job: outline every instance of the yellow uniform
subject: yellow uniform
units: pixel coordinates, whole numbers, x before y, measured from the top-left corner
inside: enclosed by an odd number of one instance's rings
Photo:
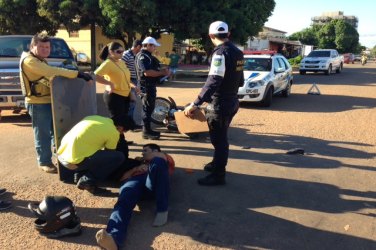
[[[57,152],[59,159],[61,159],[65,162],[73,164],[77,164],[83,161],[87,157],[92,156],[96,152],[104,148],[115,150],[120,137],[120,134],[113,123],[112,119],[96,115],[86,117],[72,128],[63,138],[60,146]]]
[[[78,74],[78,71],[70,70],[62,68],[51,66],[47,64],[46,60],[40,59],[34,55],[30,52],[21,58],[21,70],[20,74],[21,82],[23,88],[26,95],[25,100],[26,103],[35,104],[46,104],[51,103],[50,82],[54,76],[61,76],[69,78],[76,78]],[[38,84],[34,84],[34,93],[32,93],[31,88],[30,82],[34,82],[38,80]]]
[[[114,84],[114,88],[113,93],[123,96],[128,97],[131,89],[130,84],[130,72],[128,68],[126,66],[125,62],[121,60],[115,61],[108,59],[107,59],[96,69],[94,73],[97,75],[103,76],[105,79],[113,83]]]

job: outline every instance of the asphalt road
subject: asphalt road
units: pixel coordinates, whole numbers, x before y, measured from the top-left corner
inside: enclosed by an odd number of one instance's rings
[[[175,158],[177,169],[172,181],[169,223],[161,228],[152,228],[153,202],[143,202],[136,209],[129,228],[126,249],[273,249],[277,250],[310,249],[360,249],[369,250],[376,249],[376,98],[376,63],[369,63],[363,67],[358,64],[346,65],[342,73],[328,76],[321,74],[295,75],[290,98],[275,97],[271,108],[261,108],[251,104],[244,104],[235,118],[229,133],[231,151],[227,177],[227,185],[222,187],[201,187],[196,184],[196,179],[204,175],[202,165],[210,160],[212,148],[205,134],[193,142],[183,135],[164,133],[158,144]],[[97,230],[104,227],[112,207],[116,201],[117,188],[111,188],[111,197],[96,197],[79,190],[74,186],[59,182],[57,176],[43,173],[37,169],[30,121],[26,115],[14,115],[4,111],[0,126],[0,187],[5,187],[11,192],[0,198],[13,201],[13,208],[6,212],[1,212],[0,249],[96,249],[94,235]],[[40,200],[46,195],[66,195],[74,201],[83,226],[83,234],[79,237],[51,240],[40,237],[33,228],[33,217],[27,210],[27,202]],[[191,102],[206,78],[195,77],[178,79],[159,87],[159,96],[172,96],[180,106]],[[137,143],[131,147],[131,156],[139,155],[142,144],[150,142],[142,139],[140,133],[127,133],[125,137]],[[317,84],[322,94],[317,96],[305,94],[313,83]],[[305,155],[287,155],[286,151],[293,148],[305,148]],[[101,94],[98,92],[99,110],[103,114]]]

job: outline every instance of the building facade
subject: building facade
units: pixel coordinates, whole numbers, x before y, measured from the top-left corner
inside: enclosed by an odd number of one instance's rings
[[[81,29],[78,31],[72,32],[68,32],[65,27],[61,27],[57,32],[56,37],[63,38],[67,43],[71,50],[76,53],[84,53],[90,57],[91,53],[91,43],[90,26]],[[95,26],[95,36],[96,44],[95,46],[96,62],[100,62],[99,55],[100,52],[105,45],[111,42],[116,41],[123,45],[123,42],[119,40],[111,39],[107,37],[103,34],[102,30],[99,26]],[[163,55],[167,52],[171,52],[173,47],[174,36],[171,34],[161,34],[161,37],[157,41],[162,45],[158,48],[159,54]]]
[[[358,18],[355,16],[346,16],[343,11],[338,11],[334,12],[325,12],[320,16],[318,16],[312,17],[312,24],[314,24],[323,25],[328,23],[333,20],[344,20],[356,29],[357,29],[358,25]]]
[[[284,55],[288,58],[298,56],[301,52],[302,44],[298,41],[292,41],[287,39],[286,34],[287,32],[275,29],[268,27],[263,27],[263,30],[259,32],[258,36],[249,38],[245,49],[253,51],[269,50],[276,51]]]

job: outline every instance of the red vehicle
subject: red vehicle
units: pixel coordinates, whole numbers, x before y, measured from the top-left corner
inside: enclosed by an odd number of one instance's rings
[[[354,54],[350,53],[346,53],[348,54],[343,54],[344,59],[344,63],[349,64],[351,63],[354,64],[355,57]]]

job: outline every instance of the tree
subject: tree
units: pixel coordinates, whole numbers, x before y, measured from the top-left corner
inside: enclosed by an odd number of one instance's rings
[[[318,47],[324,49],[336,49],[335,38],[336,40],[335,25],[335,24],[332,20],[330,23],[323,25],[321,29],[319,30],[317,34],[318,38]]]
[[[226,21],[229,26],[231,34],[231,38],[234,42],[242,44],[248,39],[248,37],[257,35],[272,12],[275,6],[274,0],[263,0],[257,1],[239,0],[235,1],[229,0],[209,0],[205,1],[197,0],[193,0],[189,1],[183,1],[185,4],[182,12],[180,16],[185,16],[188,17],[179,22],[172,23],[172,30],[178,39],[195,38],[201,38],[201,42],[207,52],[212,46],[208,36],[208,27],[211,22],[218,20]],[[187,2],[191,2],[188,6]]]
[[[155,1],[149,0],[99,0],[99,5],[102,11],[103,16],[106,17],[105,24],[107,24],[102,27],[105,34],[110,37],[118,39],[123,41],[125,47],[128,47],[128,44],[131,44],[136,37],[136,33],[144,34],[147,33],[152,26],[156,19],[156,9],[157,9]]]
[[[91,58],[92,70],[94,70],[96,66],[96,57],[95,50],[96,46],[95,37],[95,25],[97,24],[102,25],[104,22],[104,18],[101,13],[98,0],[37,0],[38,6],[38,12],[40,16],[47,18],[50,22],[54,24],[55,29],[53,34],[55,34],[58,28],[63,24],[68,31],[76,31],[83,27],[87,27],[89,24],[91,31]]]
[[[359,35],[355,28],[348,23],[342,20],[340,20],[336,22],[335,27],[335,31],[336,35],[335,42],[337,49],[340,53],[351,52],[357,51],[356,50],[357,46],[359,42]]]
[[[294,33],[288,38],[291,40],[298,40],[305,44],[313,45],[320,48],[337,49],[340,53],[351,52],[356,53],[359,49],[359,35],[355,28],[348,23],[343,20],[332,20],[331,22],[324,25],[314,25],[299,32]]]
[[[371,55],[374,57],[376,57],[376,46],[374,46],[371,51]]]
[[[55,27],[49,20],[44,17],[39,16],[37,12],[38,6],[36,0],[0,0],[0,34],[34,34],[39,32],[45,30],[49,33],[53,33],[56,32]]]
[[[317,34],[314,28],[312,27],[308,27],[310,28],[303,29],[302,31],[294,33],[287,38],[290,40],[298,40],[302,43],[308,45],[318,46],[318,41]]]
[[[231,37],[233,41],[240,43],[244,43],[249,36],[253,36],[257,34],[273,11],[275,4],[274,0],[261,0],[257,1],[239,0],[235,1],[229,0],[209,0],[205,1],[197,0],[172,0],[168,1],[160,0],[132,0],[100,0],[100,6],[103,11],[103,15],[107,17],[109,21],[108,27],[105,28],[115,34],[119,32],[127,35],[127,39],[133,39],[136,33],[158,37],[161,32],[173,32],[176,38],[181,40],[189,38],[199,39],[204,47],[208,50],[212,46],[208,38],[208,27],[210,23],[216,20],[223,20],[227,22],[231,30]]]

